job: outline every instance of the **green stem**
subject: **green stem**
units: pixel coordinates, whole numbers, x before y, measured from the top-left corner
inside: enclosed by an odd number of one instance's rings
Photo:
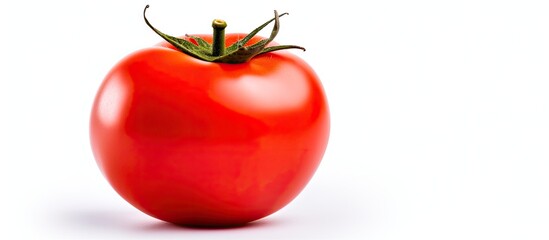
[[[213,32],[212,54],[212,56],[218,57],[216,56],[223,56],[225,53],[225,29],[227,25],[225,21],[220,19],[216,19],[212,22]]]
[[[297,49],[306,50],[302,47],[294,45],[279,45],[267,46],[275,37],[279,31],[280,27],[279,18],[288,13],[279,14],[274,10],[274,17],[258,27],[246,36],[227,47],[225,44],[225,29],[227,25],[225,21],[216,19],[212,22],[213,32],[213,39],[211,44],[205,40],[197,36],[187,36],[187,38],[195,41],[190,41],[183,38],[178,38],[164,33],[153,27],[146,17],[146,12],[150,5],[146,5],[143,11],[143,17],[146,23],[152,30],[169,43],[182,52],[198,59],[210,62],[214,62],[234,64],[243,63],[247,62],[258,55],[270,52],[287,49]],[[253,44],[246,44],[260,31],[273,21],[275,22],[269,38],[262,38]]]

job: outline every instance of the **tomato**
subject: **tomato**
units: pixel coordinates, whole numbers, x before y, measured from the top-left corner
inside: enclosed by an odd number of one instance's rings
[[[133,52],[115,65],[102,82],[93,105],[90,122],[90,137],[93,153],[100,170],[119,195],[136,208],[157,219],[178,224],[196,226],[231,226],[244,224],[267,216],[287,205],[306,185],[319,165],[327,145],[329,134],[329,113],[326,97],[321,83],[312,68],[297,56],[287,52],[271,52],[258,55],[246,62],[235,64],[204,61],[188,55],[165,43]],[[227,34],[224,43],[228,46],[246,36],[241,34]],[[247,45],[266,39],[254,36]],[[211,44],[212,36],[202,35],[202,39]],[[186,37],[188,41],[198,44],[193,38]]]

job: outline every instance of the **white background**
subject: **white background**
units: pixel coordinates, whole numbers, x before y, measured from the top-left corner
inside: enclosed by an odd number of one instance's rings
[[[547,1],[515,0],[407,1],[403,0],[363,1],[340,0],[336,1],[128,1],[2,1],[0,51],[0,239],[439,239],[549,239],[549,5]],[[291,13],[283,19],[277,43],[305,45],[307,52],[294,51],[315,68],[326,89],[332,113],[332,134],[326,155],[314,178],[298,198],[279,212],[244,228],[211,230],[181,228],[157,221],[135,210],[114,192],[100,173],[91,154],[88,138],[88,119],[95,92],[107,71],[120,59],[135,50],[154,44],[162,40],[144,25],[141,14],[145,4],[152,4],[147,15],[156,27],[170,34],[209,33],[212,18],[223,18],[229,23],[228,32],[247,32],[271,17],[274,9]]]

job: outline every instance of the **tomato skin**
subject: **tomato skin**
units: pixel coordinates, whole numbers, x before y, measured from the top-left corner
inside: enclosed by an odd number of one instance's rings
[[[326,98],[320,82],[313,70],[303,61],[290,53],[278,52],[259,55],[247,63],[235,64],[210,63],[190,57],[163,44],[132,53],[119,62],[106,77],[98,91],[92,110],[90,124],[90,136],[93,153],[100,169],[113,188],[128,202],[146,214],[165,221],[183,225],[204,226],[228,226],[239,225],[262,218],[282,208],[298,195],[312,177],[323,156],[329,138],[329,112]],[[240,34],[228,34],[226,42],[230,44],[240,38]]]

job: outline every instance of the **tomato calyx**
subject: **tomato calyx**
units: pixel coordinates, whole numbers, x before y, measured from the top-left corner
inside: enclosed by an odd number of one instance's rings
[[[197,42],[196,44],[185,39],[179,38],[163,33],[151,25],[146,16],[146,12],[150,5],[146,5],[143,14],[144,19],[147,25],[157,34],[180,51],[193,57],[210,62],[229,63],[234,64],[247,62],[256,56],[266,53],[280,50],[291,49],[300,49],[305,51],[305,48],[295,45],[283,45],[267,46],[275,38],[279,31],[280,27],[280,23],[279,18],[289,13],[278,14],[277,10],[273,11],[276,16],[255,29],[246,36],[228,47],[225,47],[225,29],[227,25],[225,21],[218,19],[213,20],[212,24],[213,30],[213,42],[210,43],[197,36],[185,36]],[[269,38],[264,39],[254,44],[247,46],[246,44],[260,31],[274,21],[274,25]]]

